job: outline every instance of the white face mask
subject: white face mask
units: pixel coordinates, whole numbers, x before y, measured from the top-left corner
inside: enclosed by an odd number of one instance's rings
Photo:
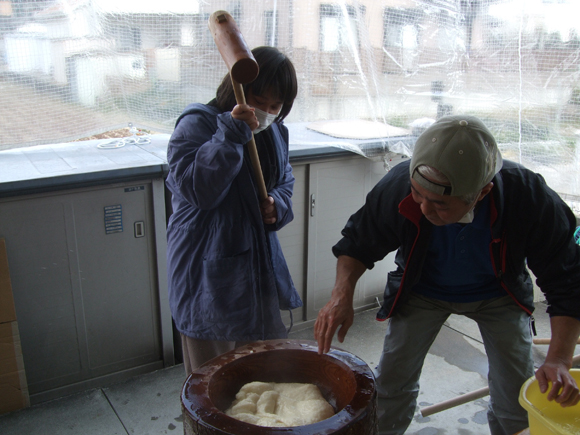
[[[264,130],[270,126],[274,121],[279,114],[271,114],[263,111],[255,107],[255,114],[259,122],[259,126],[253,131],[254,135]]]

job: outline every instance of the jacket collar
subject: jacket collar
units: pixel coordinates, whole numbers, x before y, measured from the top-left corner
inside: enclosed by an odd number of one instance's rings
[[[421,219],[423,215],[420,209],[419,204],[414,201],[411,194],[408,194],[399,204],[399,213],[406,218],[412,222],[418,227]]]
[[[284,158],[287,154],[285,150],[286,143],[283,138],[280,130],[280,126],[274,122],[269,126],[270,132],[273,142],[273,146],[276,150],[276,161],[278,168],[278,180],[280,183],[285,175],[285,162]]]

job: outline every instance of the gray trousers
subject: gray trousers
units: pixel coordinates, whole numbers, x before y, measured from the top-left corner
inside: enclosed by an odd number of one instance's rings
[[[451,303],[428,298],[413,294],[407,302],[400,306],[395,314],[389,321],[384,341],[383,352],[376,372],[379,401],[379,431],[381,435],[399,435],[405,432],[413,418],[419,391],[419,379],[425,357],[445,321],[452,314],[464,315],[477,322],[484,344],[489,364],[488,379],[490,393],[488,421],[492,435],[512,435],[528,427],[527,413],[518,402],[520,389],[524,382],[535,374],[531,350],[532,339],[529,326],[529,316],[508,296],[472,303]]]

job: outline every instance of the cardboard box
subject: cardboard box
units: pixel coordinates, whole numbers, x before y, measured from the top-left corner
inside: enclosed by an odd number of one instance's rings
[[[18,410],[22,408],[30,406],[30,402],[23,361],[17,322],[8,322],[6,323],[0,323],[0,414]]]
[[[0,239],[0,323],[11,322],[17,320],[16,315],[9,271],[6,247],[4,239]]]
[[[20,340],[8,265],[7,253],[4,239],[0,239],[0,414],[13,411],[30,406],[30,401],[25,373]]]

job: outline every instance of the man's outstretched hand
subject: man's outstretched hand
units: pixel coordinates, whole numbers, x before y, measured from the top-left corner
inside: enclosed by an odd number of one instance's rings
[[[328,352],[331,346],[332,340],[337,329],[340,327],[338,334],[338,340],[342,343],[349,329],[352,325],[354,320],[354,311],[352,303],[332,297],[330,301],[319,311],[314,327],[314,337],[318,343],[318,353],[321,354]]]

